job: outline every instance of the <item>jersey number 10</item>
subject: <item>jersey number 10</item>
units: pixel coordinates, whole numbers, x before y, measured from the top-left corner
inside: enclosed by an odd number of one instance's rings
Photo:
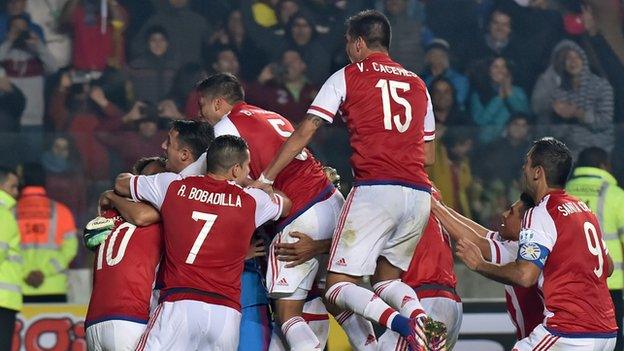
[[[104,251],[106,251],[106,264],[111,267],[120,263],[124,256],[128,244],[133,234],[137,227],[135,225],[125,222],[118,226],[107,240],[100,244],[97,257],[97,270],[101,270],[103,267],[104,255]],[[121,240],[117,253],[113,256],[113,250],[116,240],[123,229],[126,229]]]
[[[382,103],[384,119],[384,128],[387,130],[393,130],[392,123],[393,122],[399,132],[403,133],[408,130],[410,124],[412,119],[412,108],[410,104],[406,99],[399,96],[398,91],[406,92],[410,90],[410,85],[409,83],[383,79],[380,79],[374,87],[381,89]],[[394,102],[403,106],[405,110],[405,120],[402,124],[400,115],[392,115],[390,98],[391,100],[391,97]]]

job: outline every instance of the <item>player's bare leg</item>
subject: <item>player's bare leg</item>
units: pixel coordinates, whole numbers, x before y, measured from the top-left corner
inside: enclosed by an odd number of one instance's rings
[[[377,261],[376,271],[371,279],[375,293],[402,315],[411,319],[415,323],[414,328],[416,335],[412,335],[420,339],[415,341],[424,344],[431,350],[445,350],[446,332],[446,328],[444,324],[433,320],[426,315],[422,306],[416,294],[412,288],[401,282],[400,278],[403,271],[393,265],[384,257],[380,256]],[[408,336],[408,341],[412,341]]]

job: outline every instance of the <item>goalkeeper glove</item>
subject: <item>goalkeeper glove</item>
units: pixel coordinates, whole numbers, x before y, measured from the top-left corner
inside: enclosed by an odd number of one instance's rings
[[[112,231],[114,227],[114,221],[115,220],[98,216],[87,223],[87,224],[84,230],[83,239],[84,245],[89,249],[93,251],[108,237]]]

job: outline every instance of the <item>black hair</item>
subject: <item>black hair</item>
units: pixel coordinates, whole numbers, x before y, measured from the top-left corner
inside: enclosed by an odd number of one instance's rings
[[[221,97],[231,104],[244,100],[244,91],[242,85],[236,76],[229,73],[218,73],[212,75],[198,83],[196,87],[197,92],[201,95],[212,97]]]
[[[45,186],[46,182],[46,174],[45,170],[41,164],[32,162],[34,163],[28,163],[24,164],[23,169],[23,178],[24,186]]]
[[[16,171],[15,170],[4,166],[0,166],[0,183],[4,183],[7,179],[9,175],[13,175],[17,177],[18,176]]]
[[[145,40],[148,41],[153,34],[158,34],[156,33],[163,35],[168,42],[169,40],[169,36],[167,31],[165,27],[160,25],[153,25],[146,30],[145,35]]]
[[[311,29],[310,41],[314,40],[317,33],[316,30],[316,24],[312,18],[304,13],[300,11],[291,16],[285,27],[287,38],[292,43],[293,39],[292,34],[292,30],[297,19],[303,19],[307,22]]]
[[[528,124],[530,124],[532,120],[531,116],[523,112],[513,112],[510,116],[508,121],[507,124],[508,125],[515,121],[516,120],[522,119],[527,121]]]
[[[589,147],[581,151],[579,155],[575,167],[588,167],[601,168],[604,166],[609,166],[610,162],[609,159],[609,155],[604,149],[597,147]]]
[[[541,166],[544,170],[547,185],[552,188],[564,188],[572,167],[572,157],[569,149],[563,142],[551,137],[546,137],[535,141],[529,152],[528,157],[530,158],[532,167],[536,167]]]
[[[242,138],[231,135],[224,135],[215,139],[207,150],[206,158],[207,166],[207,172],[214,173],[222,173],[228,170],[235,165],[238,164],[242,165],[246,160],[248,156],[247,152],[248,148],[247,143]]]
[[[504,61],[507,69],[512,78],[515,77],[515,63],[508,58],[500,55],[497,55],[474,62],[468,70],[468,74],[471,80],[471,86],[473,86],[481,103],[485,105],[489,103],[491,99],[495,98],[499,94],[498,90],[494,87],[490,74],[490,68],[496,60],[501,59]]]
[[[522,203],[525,211],[535,206],[535,202],[529,194],[523,192],[520,196],[520,200]]]
[[[208,123],[190,120],[176,120],[171,123],[171,128],[179,133],[177,137],[180,144],[189,148],[191,151],[195,160],[199,158],[200,155],[206,151],[214,139],[214,130]]]
[[[374,10],[364,10],[348,18],[346,22],[348,34],[354,39],[360,37],[363,39],[369,49],[382,49],[389,50],[391,38],[391,29],[390,24],[386,16],[381,12]]]
[[[132,173],[136,175],[141,175],[146,167],[153,162],[157,162],[160,167],[164,170],[166,167],[166,160],[162,157],[156,156],[154,157],[143,157],[136,161],[132,168]]]

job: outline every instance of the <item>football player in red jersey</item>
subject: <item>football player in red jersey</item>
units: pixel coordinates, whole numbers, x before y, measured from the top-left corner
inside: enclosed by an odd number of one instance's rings
[[[142,227],[138,227],[126,221],[121,215],[123,210],[109,209],[102,213],[102,217],[115,220],[112,232],[99,246],[94,264],[93,287],[85,322],[87,343],[89,350],[134,350],[148,322],[152,295],[156,272],[162,253],[162,226],[157,223]],[[150,175],[165,171],[164,159],[156,158],[140,159],[135,166],[135,174]],[[110,192],[106,192],[100,202],[100,207],[111,207],[110,197],[116,197]],[[109,289],[113,286],[121,287],[117,289]]]
[[[312,257],[296,267],[290,268],[276,257],[274,247],[276,243],[293,242],[298,240],[288,234],[293,231],[304,231],[315,240],[327,240],[331,237],[337,224],[339,215],[344,199],[328,179],[321,165],[309,150],[305,149],[280,172],[273,186],[291,199],[293,205],[287,217],[276,223],[277,233],[271,246],[267,276],[267,288],[270,296],[276,299],[277,318],[282,327],[282,331],[292,350],[322,350],[324,346],[303,318],[303,307],[317,275],[322,258]],[[248,143],[250,151],[250,176],[254,179],[258,178],[263,170],[274,157],[294,129],[288,120],[275,112],[268,111],[244,102],[244,92],[241,83],[233,75],[221,73],[210,76],[198,84],[197,88],[200,98],[200,115],[203,120],[213,125],[215,136],[226,135],[240,136]],[[372,326],[368,323],[367,331],[374,335]],[[376,342],[371,342],[369,348],[375,348]]]
[[[184,177],[174,173],[163,173],[153,176],[136,176],[121,173],[116,180],[115,191],[122,196],[131,196],[134,201],[147,201],[160,210],[164,231],[164,256],[160,304],[151,318],[146,331],[138,345],[137,350],[206,349],[236,350],[239,342],[240,306],[240,287],[244,261],[253,232],[257,227],[270,220],[278,219],[290,211],[290,200],[278,194],[268,195],[259,189],[243,188],[237,185],[247,179],[249,172],[249,151],[243,139],[233,136],[221,136],[213,141],[206,153],[206,175]]]
[[[529,288],[537,282],[544,299],[544,321],[533,330],[529,336],[517,342],[513,349],[518,351],[535,350],[614,350],[617,330],[613,305],[606,282],[607,277],[614,267],[608,255],[597,218],[582,201],[565,193],[564,187],[572,166],[572,157],[568,148],[561,142],[553,138],[544,138],[535,142],[527,154],[523,170],[523,188],[537,204],[525,213],[519,238],[520,242],[517,261],[500,266],[484,260],[478,247],[470,241],[461,240],[458,245],[458,254],[468,267],[491,279],[508,284],[514,284]]]
[[[415,74],[405,69],[388,56],[391,31],[387,17],[376,11],[368,10],[355,15],[348,20],[346,51],[352,63],[332,75],[324,84],[307,112],[306,117],[285,143],[278,154],[260,176],[255,184],[269,188],[283,169],[302,152],[323,122],[331,123],[338,111],[346,122],[353,151],[351,162],[355,176],[355,183],[343,207],[337,229],[334,234],[328,269],[326,299],[333,305],[359,314],[397,332],[407,339],[414,350],[424,347],[437,349],[444,346],[445,333],[441,332],[430,339],[423,330],[434,325],[419,305],[417,313],[410,315],[402,311],[403,297],[411,292],[412,304],[419,304],[418,298],[411,288],[400,281],[402,273],[408,269],[415,248],[428,220],[430,209],[430,183],[424,168],[435,161],[434,143],[435,125],[431,101],[425,83]],[[357,285],[363,276],[370,276],[374,287],[385,285],[386,297],[380,298],[372,292]]]

